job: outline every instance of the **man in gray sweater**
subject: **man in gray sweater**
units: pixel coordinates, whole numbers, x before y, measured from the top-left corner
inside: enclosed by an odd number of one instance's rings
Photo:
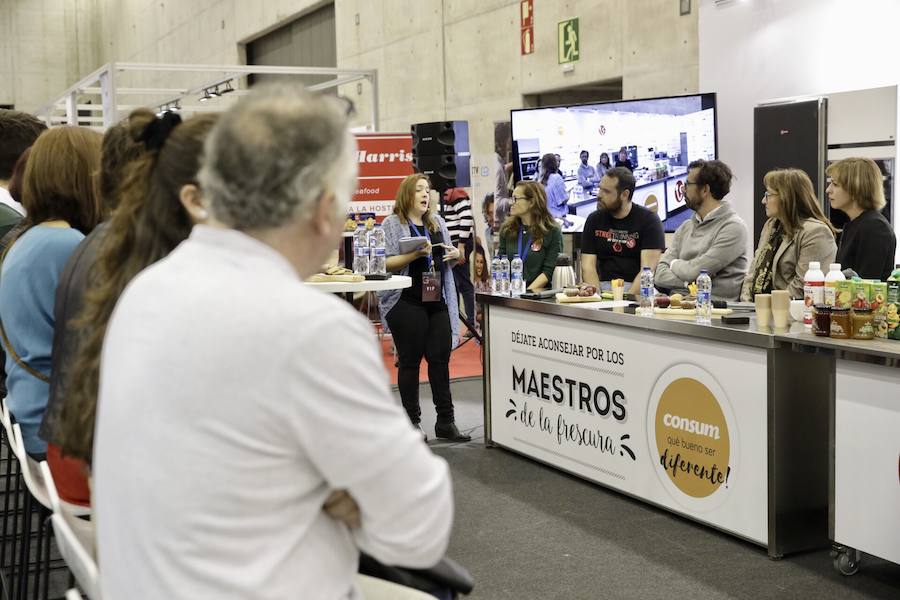
[[[733,301],[738,299],[743,279],[748,269],[748,263],[746,246],[747,230],[746,225],[724,198],[730,190],[732,172],[726,164],[717,160],[698,160],[690,163],[685,187],[685,203],[696,213],[678,228],[674,235],[674,239],[658,263],[654,280],[657,287],[675,292],[685,292],[687,283],[694,282],[702,269],[706,269],[712,279],[712,298],[719,300]]]

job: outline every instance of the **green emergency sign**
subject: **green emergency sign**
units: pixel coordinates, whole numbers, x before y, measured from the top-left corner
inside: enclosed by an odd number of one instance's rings
[[[559,64],[567,63],[576,61],[580,59],[579,44],[579,18],[573,18],[558,23],[558,60]]]

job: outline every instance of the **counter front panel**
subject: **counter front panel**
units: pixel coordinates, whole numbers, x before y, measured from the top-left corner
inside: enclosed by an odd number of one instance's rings
[[[490,306],[488,363],[491,442],[763,545],[768,544],[767,483],[767,353],[766,349],[610,324],[531,313],[524,320],[522,311],[502,306]]]

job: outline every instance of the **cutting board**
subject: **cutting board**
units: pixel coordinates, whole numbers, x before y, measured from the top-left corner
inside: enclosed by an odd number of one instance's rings
[[[365,275],[353,274],[329,275],[320,273],[313,275],[307,279],[308,282],[313,283],[340,282],[344,283],[351,282],[360,282],[365,281]]]
[[[653,313],[656,315],[671,318],[692,319],[690,320],[696,319],[696,310],[692,309],[670,308],[655,308]],[[712,317],[719,317],[731,314],[734,312],[731,308],[721,309],[714,308],[712,311]]]
[[[568,296],[563,293],[556,293],[556,301],[559,303],[573,303],[596,302],[600,302],[604,300],[600,295],[588,296]]]

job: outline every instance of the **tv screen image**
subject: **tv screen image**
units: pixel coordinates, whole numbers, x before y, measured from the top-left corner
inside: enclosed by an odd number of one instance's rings
[[[634,201],[656,212],[667,231],[673,231],[687,218],[689,211],[684,202],[684,184],[688,163],[698,159],[714,159],[717,155],[716,126],[716,95],[711,93],[693,95],[540,108],[511,110],[511,118],[515,180],[536,179],[540,177],[540,157],[549,153],[560,155],[560,170],[569,193],[569,212],[585,217],[597,208],[597,184],[589,180],[579,184],[580,153],[586,150],[589,155],[587,164],[597,170],[601,154],[607,154],[611,168],[617,164],[630,167],[636,178]]]

